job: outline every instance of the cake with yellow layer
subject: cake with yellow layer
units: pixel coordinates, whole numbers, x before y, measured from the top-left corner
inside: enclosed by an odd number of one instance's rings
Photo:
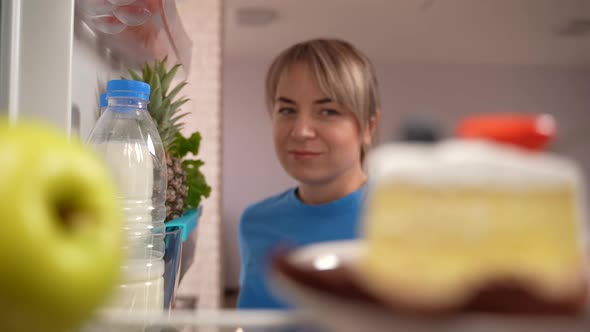
[[[451,140],[435,144],[387,144],[376,149],[367,157],[371,184],[365,210],[364,231],[367,247],[360,266],[363,281],[372,293],[397,308],[421,312],[439,312],[461,310],[477,310],[507,312],[575,312],[585,305],[587,280],[584,224],[585,220],[582,175],[575,163],[559,156],[486,141],[464,140]]]

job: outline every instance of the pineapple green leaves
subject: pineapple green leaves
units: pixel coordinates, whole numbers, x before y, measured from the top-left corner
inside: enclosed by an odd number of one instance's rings
[[[194,156],[198,154],[201,138],[200,132],[196,132],[187,138],[180,133],[184,126],[183,118],[187,116],[189,112],[182,112],[181,107],[190,100],[183,96],[179,97],[179,93],[188,84],[185,80],[172,86],[174,78],[181,64],[176,64],[167,71],[167,56],[161,60],[156,60],[151,66],[146,63],[140,73],[130,69],[128,71],[132,79],[148,83],[151,88],[150,101],[148,105],[148,111],[156,123],[160,135],[166,151],[174,158],[181,160],[190,153]],[[187,197],[184,201],[184,210],[198,207],[202,199],[209,196],[211,189],[199,168],[205,163],[200,160],[182,160],[182,167],[186,175],[186,181],[188,188]]]
[[[148,105],[148,110],[156,123],[159,130],[162,141],[166,150],[171,146],[176,138],[176,133],[183,129],[184,123],[178,122],[189,113],[188,112],[182,113],[180,107],[190,100],[188,98],[182,97],[175,101],[175,99],[179,92],[187,85],[186,81],[180,82],[168,93],[171,82],[180,66],[180,63],[173,66],[170,71],[166,71],[166,67],[167,57],[160,61],[156,60],[154,66],[150,67],[147,63],[143,68],[141,76],[130,68],[128,71],[132,79],[148,83],[151,88],[150,101]]]

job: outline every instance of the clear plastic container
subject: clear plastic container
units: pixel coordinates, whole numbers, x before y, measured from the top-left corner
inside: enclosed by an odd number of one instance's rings
[[[112,80],[107,83],[107,94],[108,106],[98,120],[88,139],[88,143],[98,152],[110,169],[117,183],[122,207],[126,218],[123,226],[127,236],[123,250],[127,258],[124,268],[126,278],[122,283],[127,284],[133,283],[136,292],[145,292],[148,299],[162,299],[162,287],[153,287],[161,281],[164,268],[161,268],[166,247],[164,241],[165,227],[164,223],[166,212],[165,202],[166,194],[166,172],[165,151],[155,124],[147,110],[150,91],[149,85],[143,82],[128,80]],[[142,308],[153,308],[161,305],[157,302],[144,304]],[[127,303],[123,298],[120,303]]]
[[[172,310],[179,278],[180,259],[182,252],[182,233],[180,229],[169,229],[165,232],[165,254],[162,260],[155,252],[151,257],[128,259],[122,267],[123,281],[120,283],[105,309],[117,310],[125,312],[153,312]],[[159,241],[158,236],[152,236],[153,240]]]

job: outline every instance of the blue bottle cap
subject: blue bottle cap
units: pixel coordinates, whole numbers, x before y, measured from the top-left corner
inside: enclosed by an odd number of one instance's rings
[[[100,96],[99,102],[99,106],[101,109],[106,107],[108,106],[107,95],[106,93],[101,93]]]
[[[132,80],[110,80],[107,84],[107,98],[114,97],[128,97],[141,99],[145,100],[149,100],[150,92],[150,85],[146,83],[138,81]]]

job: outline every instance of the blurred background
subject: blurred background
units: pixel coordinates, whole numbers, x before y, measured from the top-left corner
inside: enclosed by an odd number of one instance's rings
[[[225,287],[230,290],[238,288],[239,263],[237,230],[240,214],[247,205],[294,185],[275,159],[272,145],[270,123],[264,102],[264,76],[271,59],[286,47],[309,38],[334,37],[348,40],[366,53],[376,66],[382,101],[382,115],[380,125],[380,142],[399,140],[423,131],[439,138],[452,137],[455,122],[465,115],[484,112],[526,112],[551,114],[558,122],[558,135],[550,149],[569,156],[581,163],[586,173],[590,172],[590,155],[587,147],[590,140],[590,2],[585,0],[496,0],[482,1],[460,0],[326,0],[320,1],[226,0],[224,9],[223,74],[223,122],[222,217],[224,229]]]

